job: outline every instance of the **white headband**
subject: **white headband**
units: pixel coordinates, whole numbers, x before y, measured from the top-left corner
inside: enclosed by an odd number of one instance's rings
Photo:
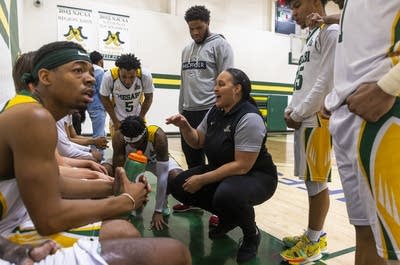
[[[125,136],[124,135],[124,139],[126,143],[135,143],[141,140],[145,134],[146,132],[146,128],[141,134],[135,137],[131,137],[133,138]]]

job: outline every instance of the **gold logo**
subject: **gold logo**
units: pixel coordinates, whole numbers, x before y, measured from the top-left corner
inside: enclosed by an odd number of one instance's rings
[[[81,42],[86,39],[88,38],[82,34],[82,26],[80,26],[77,28],[73,28],[73,26],[71,25],[69,25],[69,29],[67,33],[65,34],[64,35],[68,41],[75,39],[79,42]]]
[[[120,32],[116,31],[118,32],[113,33],[110,31],[108,31],[108,34],[106,38],[102,40],[104,41],[106,45],[111,45],[113,44],[118,47],[119,46],[122,44],[126,43],[120,39]]]

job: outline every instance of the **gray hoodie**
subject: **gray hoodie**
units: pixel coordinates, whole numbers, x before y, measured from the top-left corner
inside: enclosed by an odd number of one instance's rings
[[[195,43],[194,41],[183,49],[182,54],[181,83],[179,101],[179,111],[181,114],[183,110],[192,111],[197,111],[210,109],[215,104],[215,96],[213,90],[216,83],[216,79],[219,73],[228,68],[233,67],[233,52],[231,46],[221,34],[210,34],[203,43],[199,44]]]

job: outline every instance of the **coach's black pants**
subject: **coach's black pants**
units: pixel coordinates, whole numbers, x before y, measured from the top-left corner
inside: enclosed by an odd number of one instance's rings
[[[183,172],[176,177],[170,184],[171,192],[176,199],[185,204],[200,207],[219,216],[220,222],[236,224],[243,230],[244,235],[253,235],[255,232],[255,219],[254,206],[262,203],[269,199],[275,192],[277,185],[277,174],[275,166],[270,173],[258,171],[252,171],[245,175],[240,175],[227,177],[220,182],[203,186],[200,190],[193,194],[184,191],[182,186],[186,179],[194,175],[201,174],[216,169],[208,165],[196,167]]]

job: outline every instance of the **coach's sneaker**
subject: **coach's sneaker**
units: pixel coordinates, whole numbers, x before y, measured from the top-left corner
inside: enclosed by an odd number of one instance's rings
[[[202,210],[201,208],[187,205],[180,203],[175,205],[174,204],[173,209],[172,207],[174,213],[178,213],[190,211],[196,210],[197,211]]]
[[[219,223],[219,217],[216,215],[211,215],[209,219],[209,227],[217,227]]]
[[[321,259],[322,257],[321,251],[319,246],[319,242],[314,242],[310,241],[306,235],[303,235],[298,243],[294,246],[293,247],[283,251],[280,254],[282,258],[286,261],[291,264],[302,264]]]
[[[251,260],[255,258],[257,255],[258,248],[260,244],[261,238],[261,234],[257,226],[256,229],[256,234],[249,236],[244,236],[242,241],[238,250],[237,257],[236,259],[238,263],[246,262]]]
[[[290,236],[282,238],[282,241],[285,247],[290,248],[291,248],[295,245],[301,240],[302,236]],[[324,233],[320,236],[319,240],[319,244],[321,253],[326,254],[324,253],[328,253],[327,247],[328,245],[327,239],[327,235],[328,234]]]
[[[209,229],[209,238],[212,239],[217,239],[222,238],[230,231],[237,227],[237,224],[229,223],[224,223],[218,222],[220,223],[216,226],[210,226]]]

